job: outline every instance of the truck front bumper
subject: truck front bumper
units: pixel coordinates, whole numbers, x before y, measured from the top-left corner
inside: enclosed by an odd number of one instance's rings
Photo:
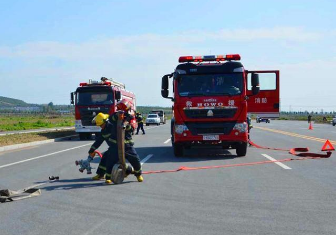
[[[192,135],[189,131],[186,131],[181,134],[178,134],[174,133],[174,143],[186,145],[230,145],[234,144],[247,143],[248,141],[248,133],[240,133],[237,131],[232,131],[229,135],[217,134]]]
[[[81,120],[76,120],[75,123],[75,132],[80,133],[97,133],[101,132],[101,128],[98,126],[83,126]]]

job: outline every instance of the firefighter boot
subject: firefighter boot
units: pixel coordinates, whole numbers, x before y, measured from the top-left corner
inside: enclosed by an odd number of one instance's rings
[[[126,172],[124,173],[126,173],[124,178],[127,178],[130,174],[134,174],[134,171],[132,166],[128,165],[126,167]]]
[[[143,182],[143,178],[142,175],[137,175],[136,177],[138,181],[139,182]]]
[[[99,180],[104,179],[104,176],[102,176],[98,174],[96,176],[92,177],[92,180]]]
[[[110,179],[108,179],[104,181],[106,182],[104,183],[108,184],[112,184],[112,180]]]

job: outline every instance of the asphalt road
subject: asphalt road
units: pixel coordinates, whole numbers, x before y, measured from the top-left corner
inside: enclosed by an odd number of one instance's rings
[[[93,141],[82,141],[76,140],[57,142],[9,152],[0,153],[0,188],[16,190],[40,183],[47,182],[39,187],[42,191],[41,196],[14,202],[0,204],[0,235],[15,234],[141,234],[302,234],[336,234],[336,153],[328,159],[311,159],[299,161],[288,161],[281,164],[271,163],[263,163],[255,165],[246,165],[246,163],[269,161],[269,157],[279,160],[296,157],[284,151],[267,150],[249,147],[247,157],[236,157],[234,150],[210,149],[199,148],[186,150],[186,156],[179,158],[174,157],[169,137],[169,124],[157,127],[152,126],[147,129],[146,135],[135,135],[136,149],[142,159],[144,171],[165,170],[174,170],[182,166],[193,167],[240,164],[231,167],[144,175],[144,182],[139,183],[134,176],[129,176],[121,185],[105,185],[103,181],[91,181],[89,175],[80,173],[73,162],[87,157],[87,152]],[[336,128],[330,125],[313,125],[314,130],[309,130],[306,122],[272,120],[270,124],[253,122],[254,127],[251,132],[251,139],[258,145],[280,148],[309,147],[311,152],[319,153],[326,138],[336,143]],[[60,176],[60,181],[47,183],[49,175]],[[106,150],[106,144],[99,149]],[[97,167],[97,158],[93,166]]]

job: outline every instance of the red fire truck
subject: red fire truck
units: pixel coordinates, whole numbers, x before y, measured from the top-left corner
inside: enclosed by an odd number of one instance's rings
[[[92,123],[92,119],[100,112],[111,115],[116,111],[116,105],[119,100],[123,99],[127,99],[130,103],[132,108],[131,113],[134,117],[134,110],[136,110],[136,99],[134,93],[126,90],[124,84],[117,82],[113,80],[102,77],[100,81],[93,81],[91,80],[87,83],[80,83],[76,91],[71,93],[71,104],[75,104],[75,129],[79,136],[81,140],[90,139],[92,134],[96,134],[100,133],[101,129]],[[137,128],[137,124],[134,118],[131,123],[133,130]]]
[[[231,54],[233,55],[203,56],[183,56],[179,58],[179,64],[173,73],[163,76],[162,81],[161,93],[164,98],[170,98],[173,102],[173,117],[171,121],[171,138],[175,156],[182,156],[184,153],[184,148],[189,148],[195,145],[221,146],[225,149],[236,149],[237,156],[245,156],[247,151],[248,137],[247,114],[252,113],[260,117],[275,118],[279,117],[279,70],[257,71],[247,71],[240,62],[240,54]],[[169,78],[172,78],[173,89],[169,94]]]

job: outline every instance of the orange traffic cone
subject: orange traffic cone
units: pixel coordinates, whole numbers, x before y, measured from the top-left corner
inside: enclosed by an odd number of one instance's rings
[[[313,122],[310,122],[309,129],[309,130],[313,130],[312,123]]]

